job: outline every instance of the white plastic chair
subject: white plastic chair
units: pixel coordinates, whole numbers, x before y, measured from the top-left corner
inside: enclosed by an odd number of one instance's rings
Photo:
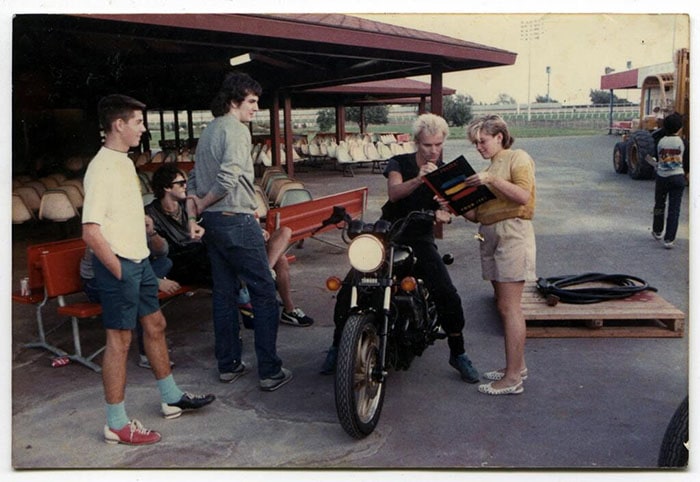
[[[53,189],[65,192],[76,211],[79,211],[82,207],[84,198],[83,193],[79,190],[77,186],[69,184],[70,185],[63,185]]]
[[[40,177],[39,182],[47,189],[49,189],[54,188],[60,185],[60,183],[57,179],[53,177],[46,176],[41,178]]]
[[[33,180],[27,182],[23,184],[23,186],[32,187],[36,190],[40,197],[45,192],[47,188],[44,184],[37,180]]]
[[[79,215],[76,209],[65,191],[60,189],[50,189],[45,191],[41,198],[39,213],[39,219],[60,222],[64,222]]]
[[[304,184],[301,182],[292,180],[291,182],[283,183],[281,184],[271,199],[272,205],[280,205],[280,201],[284,193],[289,190],[296,189],[304,189]]]
[[[61,186],[73,186],[77,187],[81,194],[82,195],[84,196],[84,188],[83,183],[81,179],[76,178],[74,179],[68,179],[64,180],[61,184]]]
[[[278,203],[279,207],[282,207],[312,200],[312,195],[307,189],[303,188],[292,188],[284,191],[281,196]]]
[[[12,198],[12,224],[21,224],[25,222],[32,221],[36,219],[32,211],[25,203],[22,197],[18,193],[13,193]]]
[[[40,205],[41,198],[35,188],[30,186],[24,186],[24,185],[14,189],[12,194],[16,193],[21,197],[28,209],[30,209],[33,213],[37,213],[39,209]]]

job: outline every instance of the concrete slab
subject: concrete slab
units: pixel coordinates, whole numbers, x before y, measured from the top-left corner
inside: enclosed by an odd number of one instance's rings
[[[406,372],[390,372],[384,409],[377,431],[361,442],[345,435],[336,418],[332,378],[317,374],[331,340],[333,297],[322,285],[329,274],[344,274],[348,265],[341,250],[308,239],[301,249],[292,248],[297,260],[291,267],[295,300],[316,322],[311,328],[279,327],[279,352],[295,379],[276,393],[259,392],[254,371],[229,386],[216,381],[210,296],[203,292],[165,307],[176,381],[183,389],[215,393],[219,399],[207,409],[168,422],[160,417],[158,393],[151,373],[136,366],[136,352],[132,353],[127,391],[127,413],[163,433],[162,443],[144,447],[108,446],[101,441],[104,413],[101,376],[77,364],[52,369],[49,353],[21,346],[36,337],[31,306],[12,305],[12,466],[21,471],[37,469],[206,468],[345,469],[457,469],[449,474],[464,478],[473,469],[654,469],[666,424],[688,389],[688,337],[664,339],[528,339],[526,350],[530,373],[523,396],[489,397],[477,393],[475,386],[463,383],[447,363],[448,351],[444,341],[431,348]],[[594,271],[624,273],[647,279],[673,305],[688,314],[689,253],[688,196],[686,192],[676,249],[666,251],[650,234],[654,184],[613,173],[611,158],[616,136],[594,136],[545,139],[519,139],[514,146],[527,150],[537,163],[538,200],[535,224],[538,247],[538,274],[545,277]],[[502,331],[493,305],[490,285],[481,278],[475,225],[458,220],[447,227],[439,248],[456,256],[450,271],[462,297],[467,319],[467,350],[479,371],[503,367]],[[368,185],[370,191],[368,219],[376,218],[386,197],[385,179],[368,167],[355,170],[355,177],[344,177],[341,171],[311,169],[295,174],[317,196]],[[20,226],[14,234],[12,287],[27,270],[22,259],[26,244],[54,235],[49,229],[29,231]],[[464,154],[477,169],[486,164],[462,139],[447,141],[445,158]],[[99,321],[82,323],[90,345],[99,346],[104,337]],[[246,363],[254,367],[251,332],[243,330]],[[66,324],[57,327],[51,336],[70,346],[70,327]],[[350,474],[353,480],[376,477],[376,471]],[[55,326],[61,321],[48,314],[48,325]],[[311,472],[310,477],[321,478],[326,472]],[[329,240],[338,241],[336,233],[326,233]],[[290,473],[273,472],[274,479]]]

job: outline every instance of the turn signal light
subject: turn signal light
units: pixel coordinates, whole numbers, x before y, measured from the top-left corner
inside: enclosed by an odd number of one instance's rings
[[[342,284],[342,282],[338,277],[332,276],[326,279],[326,288],[331,291],[338,291]]]
[[[404,278],[403,278],[400,285],[402,290],[406,292],[410,292],[415,290],[417,286],[417,282],[415,278],[413,277],[406,277]]]

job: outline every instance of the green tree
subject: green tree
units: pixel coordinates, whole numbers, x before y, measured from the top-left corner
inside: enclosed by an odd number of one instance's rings
[[[335,123],[335,111],[332,109],[322,109],[317,112],[317,116],[316,121],[319,127],[319,130],[323,132],[331,130]]]
[[[611,96],[612,94],[612,100],[614,104],[630,104],[631,102],[626,99],[622,99],[613,94],[609,91],[603,90],[597,90],[591,89],[589,94],[592,104],[610,104]]]
[[[388,124],[388,107],[385,105],[373,105],[371,106],[366,106],[363,108],[365,124],[368,125],[372,124],[377,125]],[[354,122],[360,124],[360,114],[361,110],[360,107],[354,106],[345,108],[345,117],[346,121]]]
[[[499,105],[504,104],[516,104],[516,103],[515,99],[511,96],[507,94],[503,93],[500,93],[497,98],[495,104]]]
[[[558,101],[549,97],[545,95],[537,95],[535,101],[537,103],[558,103]]]
[[[464,126],[473,118],[471,108],[474,102],[472,97],[468,95],[451,95],[443,98],[443,116],[450,126]]]

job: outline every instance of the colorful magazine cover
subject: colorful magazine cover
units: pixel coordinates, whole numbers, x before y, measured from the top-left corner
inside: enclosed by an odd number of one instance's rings
[[[467,187],[465,180],[476,173],[464,156],[460,156],[454,160],[445,164],[436,170],[426,175],[422,179],[437,195],[448,201],[452,214],[461,215],[487,201],[496,197],[485,185]]]

